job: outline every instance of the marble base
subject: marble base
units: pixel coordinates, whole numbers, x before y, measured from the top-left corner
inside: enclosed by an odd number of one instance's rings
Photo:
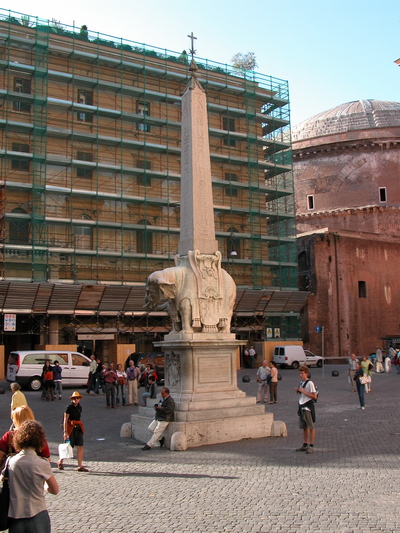
[[[273,436],[286,436],[286,428],[284,422],[274,422],[273,414],[265,412],[265,405],[256,404],[256,397],[249,397],[237,387],[236,355],[238,347],[244,343],[235,340],[232,334],[218,334],[214,335],[196,333],[192,334],[171,334],[166,336],[164,341],[154,345],[162,348],[165,354],[165,386],[170,389],[170,393],[175,402],[175,421],[170,423],[165,433],[165,445],[169,446],[173,433],[182,432],[186,437],[188,448],[205,445],[236,441],[251,438],[261,438]],[[147,401],[147,407],[140,407],[137,415],[131,415],[132,437],[142,442],[147,442],[152,434],[146,429],[155,415],[154,405],[158,402],[154,399]]]

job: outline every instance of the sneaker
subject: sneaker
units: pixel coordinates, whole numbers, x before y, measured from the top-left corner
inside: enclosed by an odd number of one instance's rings
[[[309,447],[306,452],[307,454],[311,454],[314,453],[314,447]]]
[[[165,438],[166,437],[162,437],[159,441],[160,447],[163,447],[164,446]]]
[[[142,446],[142,450],[149,450],[152,448],[146,444],[143,448]]]
[[[365,407],[363,406],[362,405],[361,410],[365,410]]]
[[[295,451],[298,452],[307,452],[308,448],[308,446],[303,444],[301,447],[296,449]]]

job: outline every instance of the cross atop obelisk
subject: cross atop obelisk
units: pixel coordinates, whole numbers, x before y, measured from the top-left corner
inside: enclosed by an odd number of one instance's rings
[[[190,48],[189,52],[192,56],[192,59],[194,59],[194,54],[195,56],[196,50],[194,48],[194,40],[197,40],[197,37],[194,37],[194,35],[192,31],[191,34],[186,37],[189,37],[191,40],[191,50]]]
[[[190,67],[191,77],[182,97],[182,120],[181,173],[181,199],[179,255],[187,255],[188,251],[198,250],[201,254],[214,254],[218,249],[218,244],[215,238],[215,234],[212,187],[207,114],[206,95],[195,74],[197,67],[193,58],[195,52],[194,47],[194,37],[193,32],[188,36],[192,41],[191,49],[192,59]]]

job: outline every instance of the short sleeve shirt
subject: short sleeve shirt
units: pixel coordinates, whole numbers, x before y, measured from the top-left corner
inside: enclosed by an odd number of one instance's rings
[[[79,421],[81,418],[82,407],[78,404],[77,406],[70,404],[66,409],[65,413],[70,415],[69,416],[69,420],[74,421]]]
[[[316,391],[315,385],[312,381],[308,381],[304,388],[304,384],[306,382],[301,382],[301,383],[299,388],[303,388],[309,393],[315,393]],[[300,394],[299,403],[301,405],[303,405],[312,399],[303,393]]]

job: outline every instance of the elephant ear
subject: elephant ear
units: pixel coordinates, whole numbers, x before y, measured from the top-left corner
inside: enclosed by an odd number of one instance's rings
[[[174,283],[171,283],[163,280],[159,280],[158,285],[164,296],[165,297],[169,299],[174,299],[176,296],[176,287]]]

